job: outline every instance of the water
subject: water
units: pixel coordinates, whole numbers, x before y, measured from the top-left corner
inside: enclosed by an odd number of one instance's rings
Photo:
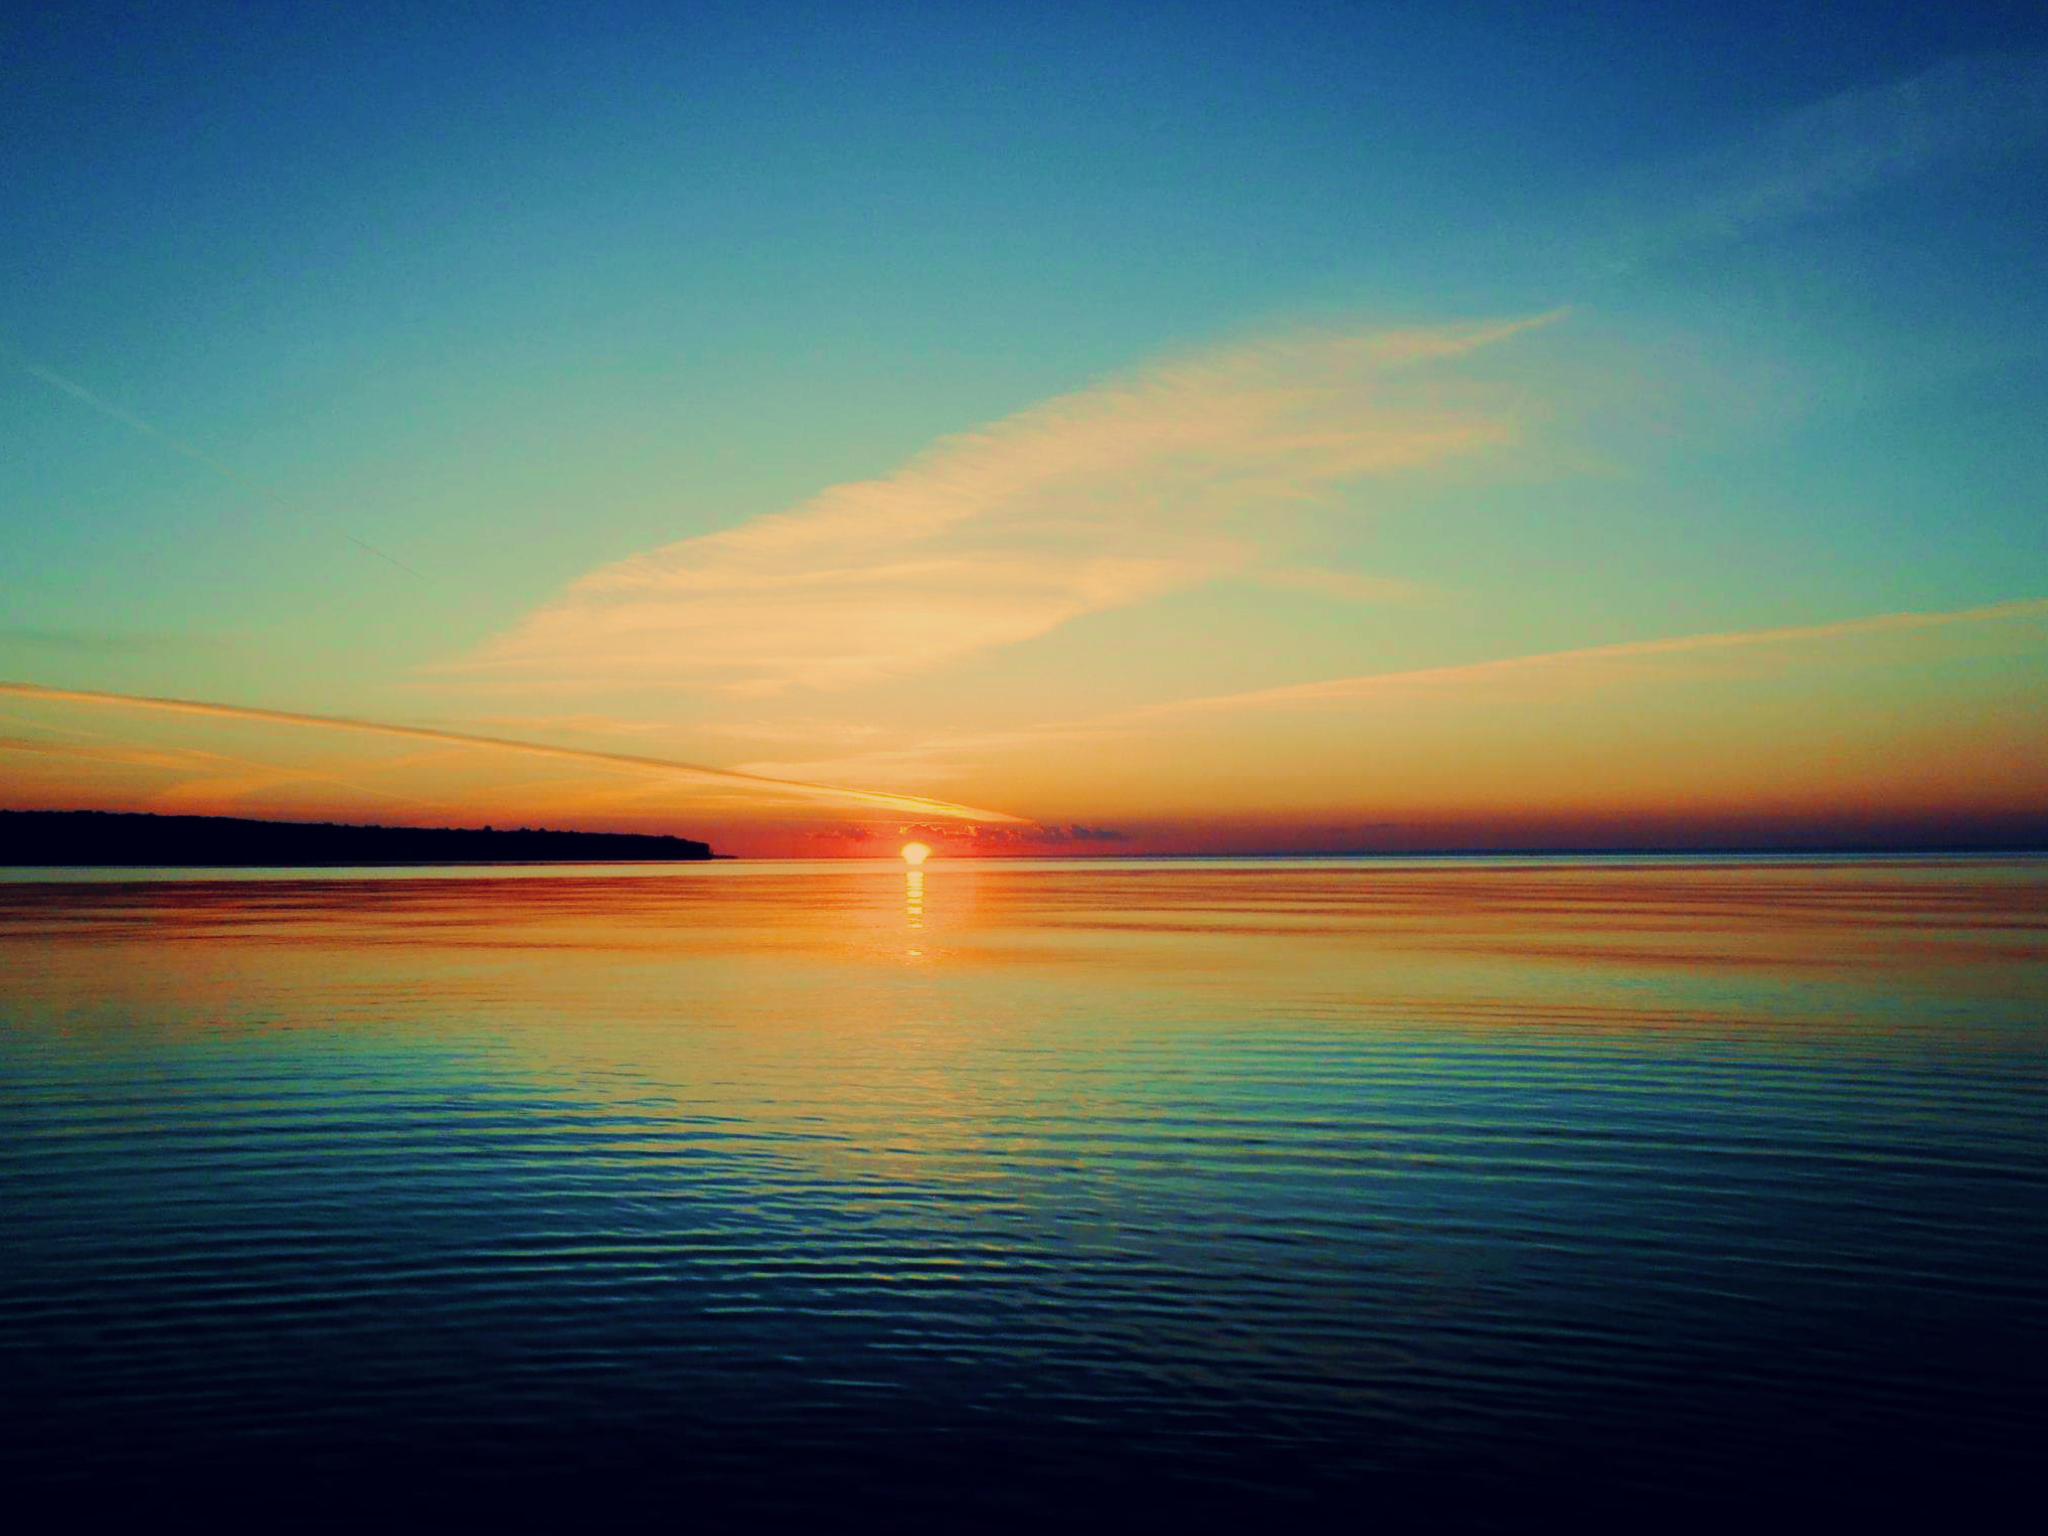
[[[984,1522],[1126,1509],[1280,1517],[1426,1506],[1441,1519],[1603,1503],[1962,1501],[2024,1486],[2040,1456],[2048,1366],[2048,860],[933,863],[920,875],[884,863],[582,869],[24,875],[0,888],[0,1478],[86,1501],[169,1496],[493,1500],[531,1509],[662,1496],[676,1509],[840,1518],[856,1508]]]

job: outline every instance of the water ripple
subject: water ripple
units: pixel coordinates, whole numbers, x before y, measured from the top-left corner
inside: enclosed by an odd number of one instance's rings
[[[933,862],[909,928],[900,874],[845,866],[611,876],[182,880],[0,885],[0,1194],[9,1220],[0,1287],[0,1369],[15,1386],[0,1472],[66,1486],[336,1485],[375,1467],[424,1487],[687,1492],[702,1505],[829,1517],[852,1495],[994,1518],[1142,1483],[1158,1508],[1296,1510],[1428,1493],[1449,1509],[1560,1491],[1669,1498],[1774,1479],[1841,1496],[1877,1463],[1988,1491],[2030,1468],[2048,1423],[2048,868],[2039,861],[945,867]]]

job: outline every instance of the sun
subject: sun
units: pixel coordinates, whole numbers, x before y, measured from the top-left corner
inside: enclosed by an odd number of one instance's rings
[[[901,855],[907,864],[914,866],[920,865],[932,854],[932,848],[920,842],[913,842],[902,846]]]

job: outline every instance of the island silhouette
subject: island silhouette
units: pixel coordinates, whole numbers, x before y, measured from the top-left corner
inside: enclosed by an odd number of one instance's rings
[[[382,864],[534,862],[687,861],[716,858],[707,843],[673,836],[530,829],[425,828],[273,821],[225,817],[84,811],[0,811],[0,865],[72,866],[187,865],[216,866],[342,866]]]

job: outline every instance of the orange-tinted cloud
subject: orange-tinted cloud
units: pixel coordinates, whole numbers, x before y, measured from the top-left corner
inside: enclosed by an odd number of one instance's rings
[[[885,479],[834,486],[794,509],[599,568],[503,635],[437,672],[464,678],[611,685],[671,684],[761,696],[797,687],[834,688],[922,670],[953,658],[1031,639],[1077,617],[1265,564],[1293,512],[1342,485],[1504,445],[1519,433],[1513,408],[1445,378],[1440,368],[1551,317],[1498,324],[1418,330],[1310,334],[1228,349],[1085,389],[937,444]]]

